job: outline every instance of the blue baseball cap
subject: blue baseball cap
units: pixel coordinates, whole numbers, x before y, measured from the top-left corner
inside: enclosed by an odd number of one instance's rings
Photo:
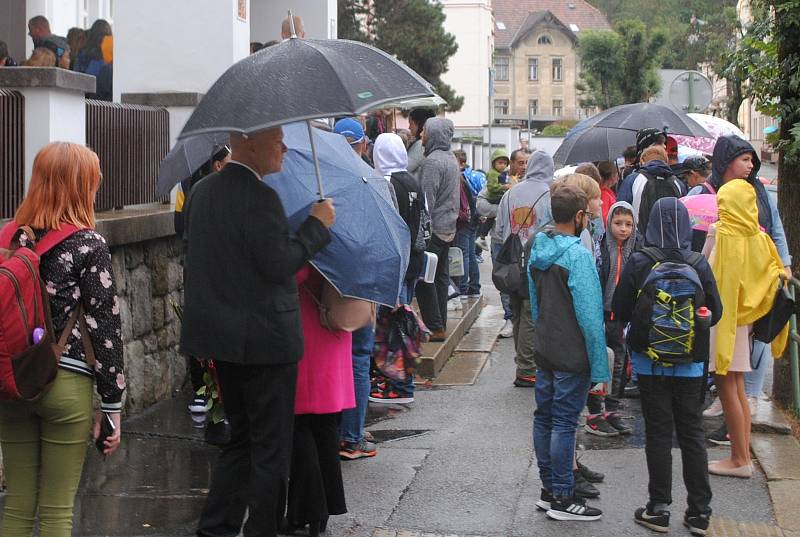
[[[354,118],[345,118],[336,122],[334,126],[334,132],[345,137],[350,145],[354,145],[362,142],[365,138],[365,132],[360,122]]]

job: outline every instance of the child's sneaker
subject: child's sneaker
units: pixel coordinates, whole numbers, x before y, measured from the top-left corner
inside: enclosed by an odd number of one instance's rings
[[[587,433],[603,437],[619,436],[620,432],[609,424],[602,414],[598,414],[593,416],[588,416],[584,428]]]
[[[600,472],[594,471],[589,468],[583,464],[579,460],[575,462],[577,463],[578,471],[584,479],[590,483],[600,483],[604,481],[604,474]]]
[[[614,412],[607,412],[605,415],[606,422],[613,428],[618,431],[620,435],[627,435],[632,433],[632,428],[624,423],[623,419],[618,413]]]
[[[377,447],[372,443],[363,439],[358,442],[354,442],[340,441],[340,459],[345,460],[354,460],[362,458],[374,457],[377,453]]]
[[[706,536],[710,523],[710,518],[708,514],[692,515],[687,514],[684,518],[684,524],[692,535],[701,536]]]
[[[727,430],[727,426],[723,422],[723,425],[719,428],[713,432],[707,435],[707,440],[712,443],[718,445],[730,446],[731,444],[729,435]]]
[[[647,507],[640,508],[635,511],[634,519],[636,523],[654,531],[666,534],[669,530],[670,512],[665,509],[666,506],[662,504],[654,504],[648,503]]]
[[[721,400],[718,396],[703,412],[703,417],[708,418],[723,416],[723,412]]]
[[[528,376],[517,376],[513,382],[514,386],[519,387],[531,388],[535,387],[536,381],[536,375],[530,375]]]
[[[547,516],[555,520],[566,521],[592,521],[599,520],[603,513],[598,509],[586,505],[586,501],[581,498],[566,498],[564,499],[554,499],[551,503],[551,508],[546,512]]]
[[[573,470],[574,478],[574,496],[582,498],[596,498],[600,496],[600,491],[593,485],[586,480],[579,470]]]
[[[547,511],[551,508],[551,504],[554,500],[552,492],[542,488],[540,495],[540,499],[535,502],[537,508],[543,511]]]
[[[193,400],[188,406],[189,411],[194,414],[195,413],[199,414],[208,412],[211,406],[211,402],[204,396],[196,396]]]
[[[409,404],[414,402],[414,397],[396,392],[390,388],[383,390],[375,390],[370,393],[369,397],[369,401],[373,403],[384,404]]]

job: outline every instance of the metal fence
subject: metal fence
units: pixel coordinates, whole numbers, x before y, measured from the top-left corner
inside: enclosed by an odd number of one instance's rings
[[[790,322],[790,334],[789,338],[791,379],[792,393],[792,409],[796,417],[800,417],[800,366],[799,362],[800,354],[799,350],[800,340],[800,334],[798,334],[797,315],[792,315]],[[789,285],[793,296],[796,300],[800,292],[800,281],[796,278],[790,278]]]
[[[24,151],[24,96],[16,91],[0,89],[0,219],[11,218],[24,195],[25,156]]]
[[[118,209],[128,205],[168,201],[168,197],[159,199],[155,194],[159,164],[169,149],[169,112],[162,108],[86,100],[86,144],[99,155],[103,178],[95,204],[96,210]]]

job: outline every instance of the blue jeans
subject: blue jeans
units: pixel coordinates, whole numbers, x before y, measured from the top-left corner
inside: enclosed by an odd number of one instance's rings
[[[573,460],[575,449],[575,439],[579,416],[586,401],[586,396],[591,385],[589,373],[570,373],[538,369],[535,391],[536,408],[534,412],[533,433],[534,448],[543,488],[552,492],[556,498],[572,498],[574,491]]]
[[[455,246],[461,249],[463,256],[464,272],[464,276],[456,278],[459,288],[460,294],[463,296],[480,294],[480,276],[479,267],[475,250],[475,241],[477,237],[477,233],[475,227],[468,227],[456,232]]]
[[[511,320],[513,316],[511,305],[511,296],[505,293],[500,293],[502,306],[504,311],[504,320]],[[503,245],[491,241],[491,254],[493,262],[499,253]]]
[[[751,367],[756,366],[749,372],[745,373],[744,378],[744,382],[745,392],[748,397],[761,397],[764,383],[769,361],[773,360],[771,352],[771,348],[769,344],[753,339],[752,345],[751,362]]]
[[[370,377],[371,358],[374,345],[374,325],[371,325],[352,332],[352,359],[356,408],[343,410],[340,426],[341,440],[354,443],[363,440],[365,420],[367,411],[369,394],[371,388]]]

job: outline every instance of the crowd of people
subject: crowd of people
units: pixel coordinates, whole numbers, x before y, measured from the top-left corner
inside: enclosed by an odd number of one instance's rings
[[[513,386],[534,389],[533,444],[542,486],[536,506],[552,519],[593,521],[603,514],[585,501],[599,496],[603,476],[576,459],[576,433],[586,408],[585,432],[605,438],[632,432],[620,413],[625,395],[639,394],[646,428],[647,500],[632,514],[635,522],[658,532],[668,531],[672,498],[671,441],[674,432],[682,454],[688,499],[683,522],[693,535],[706,535],[712,511],[709,473],[747,479],[754,473],[749,453],[751,400],[761,395],[767,361],[785,350],[786,329],[767,336],[756,325],[772,311],[780,280],[790,274],[791,259],[777,206],[758,177],[760,162],[751,144],[733,136],[720,137],[712,155],[678,161],[675,141],[661,130],[644,129],[620,158],[556,171],[552,156],[541,150],[494,151],[488,171],[470,169],[468,155],[452,148],[454,124],[431,109],[411,110],[408,131],[392,131],[374,117],[340,117],[330,129],[386,181],[386,192],[409,231],[408,265],[394,306],[381,306],[376,318],[353,330],[332,329],[319,314],[328,281],[309,261],[331,241],[336,199],[312,203],[307,218],[292,232],[280,197],[262,178],[282,170],[286,148],[280,126],[249,136],[236,134],[178,188],[174,227],[185,243],[184,302],[180,348],[189,360],[195,399],[188,409],[200,415],[210,408],[206,377],[212,376],[224,400],[226,434],[197,530],[198,536],[235,535],[266,535],[325,532],[329,517],[347,512],[341,463],[378,455],[365,425],[368,404],[409,404],[415,402],[413,364],[406,364],[406,376],[390,376],[376,361],[383,321],[400,311],[415,319],[411,302],[418,304],[420,333],[439,343],[448,337],[448,314],[482,295],[479,266],[488,250],[494,268],[514,266],[523,274],[517,287],[502,289],[503,321],[500,337],[513,337],[516,368]],[[91,425],[100,453],[110,455],[120,446],[122,394],[125,388],[121,322],[108,245],[94,230],[93,203],[101,178],[97,155],[81,145],[54,142],[40,151],[34,162],[30,186],[11,223],[0,231],[0,248],[38,247],[53,333],[63,350],[52,386],[32,403],[0,406],[0,430],[8,487],[1,530],[4,536],[30,537],[37,519],[42,537],[67,537],[72,529],[72,510],[85,453],[85,432]],[[59,64],[79,49],[73,67],[103,63],[111,45],[108,24],[95,23],[82,49],[51,34],[43,16],[29,22],[37,51],[60,48]],[[726,426],[708,439],[731,446],[729,458],[708,462],[702,417],[724,414]],[[708,228],[698,227],[686,207],[697,194],[713,198],[720,218]],[[282,38],[302,34],[302,20],[284,21]],[[709,373],[720,397],[704,410]],[[522,252],[509,262],[504,253],[516,241]],[[92,414],[92,377],[102,402]],[[450,275],[450,265],[463,267],[463,273]],[[462,259],[450,260],[455,246]]]
[[[31,67],[57,67],[96,76],[96,91],[86,97],[101,100],[111,101],[113,97],[113,38],[111,26],[105,19],[97,19],[88,30],[76,27],[70,28],[66,37],[52,33],[48,19],[40,15],[30,19],[28,23],[29,34],[33,43],[33,51],[30,57],[18,62],[9,55],[7,44],[0,39],[0,67],[26,66]]]

